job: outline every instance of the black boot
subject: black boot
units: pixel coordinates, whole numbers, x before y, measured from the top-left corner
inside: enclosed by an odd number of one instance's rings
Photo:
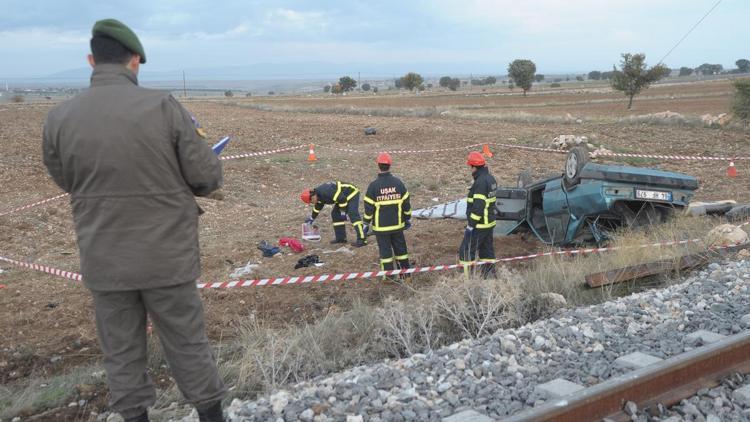
[[[206,407],[203,407],[202,410],[197,408],[196,409],[198,413],[199,419],[200,422],[224,422],[223,412],[221,407],[221,403],[222,402],[218,401]]]
[[[331,241],[330,240],[330,244],[343,244],[347,243],[346,239],[335,239]]]
[[[352,243],[352,246],[355,247],[362,247],[367,245],[367,243],[365,240],[361,239],[357,239],[356,242]]]

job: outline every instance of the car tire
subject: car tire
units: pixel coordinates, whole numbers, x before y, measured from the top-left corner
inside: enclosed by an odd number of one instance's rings
[[[582,169],[589,160],[588,151],[583,147],[574,147],[569,151],[566,159],[563,179],[567,187],[571,187],[580,183]]]

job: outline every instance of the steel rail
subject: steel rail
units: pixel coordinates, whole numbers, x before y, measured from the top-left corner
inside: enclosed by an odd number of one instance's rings
[[[695,394],[699,389],[718,385],[721,379],[735,373],[750,373],[750,331],[746,331],[681,354],[661,362],[624,374],[565,397],[552,400],[539,407],[522,412],[505,420],[513,422],[530,421],[563,421],[580,422],[606,419],[616,421],[629,421],[630,417],[622,410],[626,402],[631,401],[637,404],[640,412],[660,403],[667,407]]]

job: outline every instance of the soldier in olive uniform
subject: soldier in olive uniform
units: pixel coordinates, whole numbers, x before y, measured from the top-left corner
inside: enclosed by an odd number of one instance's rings
[[[147,408],[155,403],[155,389],[147,371],[147,314],[151,317],[178,387],[188,401],[195,405],[201,421],[223,421],[221,405],[226,389],[220,377],[205,331],[202,303],[195,284],[200,272],[198,217],[201,212],[193,196],[209,196],[223,184],[220,162],[209,146],[198,134],[189,114],[169,93],[139,87],[137,81],[139,65],[146,62],[144,50],[136,35],[120,21],[108,19],[96,22],[92,31],[90,63],[93,68],[90,89],[52,109],[48,114],[43,133],[43,156],[45,165],[56,184],[70,194],[84,283],[92,293],[95,309],[97,330],[109,387],[111,407],[129,421],[148,421]]]

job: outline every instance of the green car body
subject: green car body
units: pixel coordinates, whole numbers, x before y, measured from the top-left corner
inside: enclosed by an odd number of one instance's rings
[[[622,226],[630,227],[661,222],[675,210],[686,207],[698,186],[697,178],[685,174],[638,167],[598,164],[586,162],[579,168],[574,181],[563,175],[534,183],[522,188],[499,188],[496,193],[496,207],[498,223],[496,234],[505,235],[528,229],[544,242],[558,246],[605,240],[607,231]]]

